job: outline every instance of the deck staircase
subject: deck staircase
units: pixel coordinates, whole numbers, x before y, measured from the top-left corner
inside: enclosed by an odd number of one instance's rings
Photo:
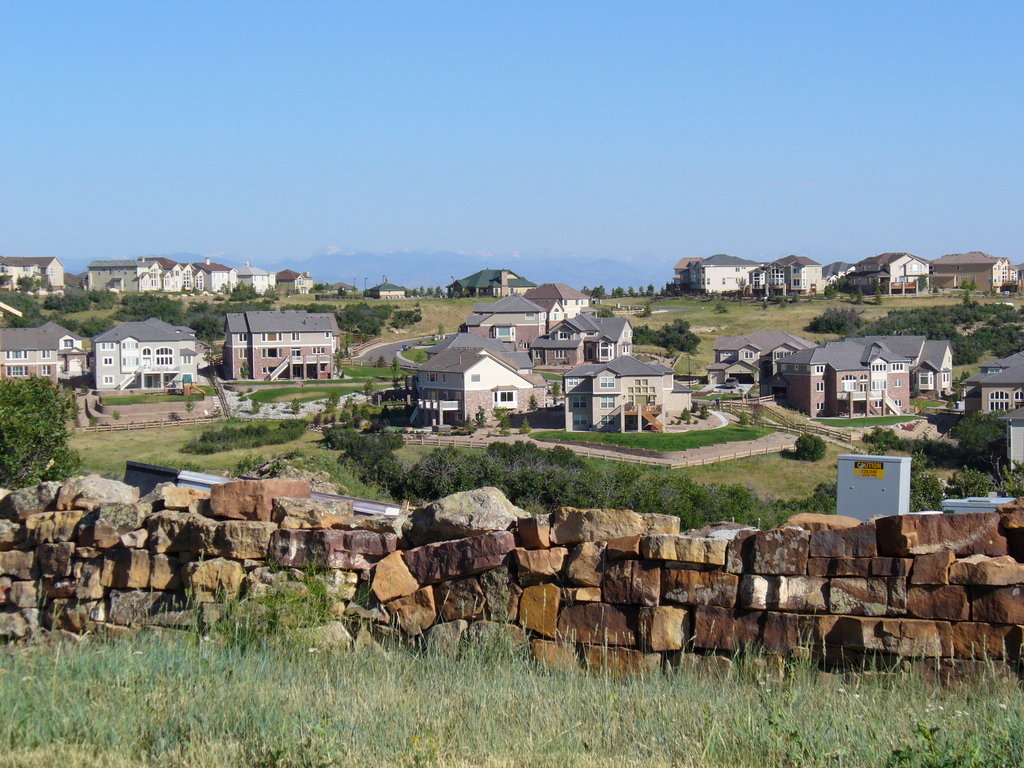
[[[289,356],[284,359],[269,375],[269,380],[276,380],[288,367],[292,363],[292,358]]]

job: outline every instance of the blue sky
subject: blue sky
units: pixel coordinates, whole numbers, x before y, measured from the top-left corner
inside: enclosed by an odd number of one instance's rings
[[[1024,123],[1024,5],[1017,3],[626,2],[234,3],[17,3],[0,1],[0,254],[89,259],[181,252],[225,254],[262,261],[300,260],[322,251],[429,249],[502,254],[570,253],[634,262],[644,274],[668,270],[678,257],[726,252],[752,258],[804,252],[821,260],[858,258],[886,250],[908,250],[927,257],[976,248],[1024,262],[1022,127]]]

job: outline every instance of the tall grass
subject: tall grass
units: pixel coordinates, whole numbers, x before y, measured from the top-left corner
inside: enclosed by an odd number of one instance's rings
[[[594,673],[548,670],[512,653],[482,647],[466,651],[459,660],[403,649],[334,651],[272,642],[241,644],[183,636],[148,634],[117,642],[4,650],[0,678],[0,766],[100,765],[269,766],[421,765],[613,766],[651,765],[779,768],[795,766],[1006,766],[1024,764],[1024,727],[1017,688],[988,678],[942,690],[911,674],[823,677],[808,664],[792,666],[785,679],[763,673],[761,663],[739,664],[733,674],[718,676],[683,669],[625,680]]]

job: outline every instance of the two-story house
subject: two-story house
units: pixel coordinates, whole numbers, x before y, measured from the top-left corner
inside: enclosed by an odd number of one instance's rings
[[[967,414],[977,411],[1009,411],[1024,407],[1024,352],[1019,352],[1005,358],[992,360],[981,363],[979,372],[964,381],[964,409]]]
[[[472,313],[467,318],[462,327],[462,331],[508,344],[519,350],[528,349],[533,342],[547,330],[547,314],[544,308],[523,296],[511,295],[494,302],[474,304]]]
[[[427,361],[416,368],[414,378],[416,393],[416,405],[411,418],[412,423],[420,426],[455,425],[474,419],[481,411],[489,420],[498,408],[519,412],[529,410],[532,403],[543,406],[547,389],[546,380],[532,372],[528,356],[523,353],[506,353],[500,343],[471,334],[460,334],[445,341],[441,351],[432,351]]]
[[[275,279],[278,291],[288,294],[298,294],[305,295],[309,293],[313,285],[313,280],[308,272],[300,273],[289,269],[276,272]]]
[[[565,427],[566,431],[605,431],[620,432],[663,431],[669,420],[680,416],[684,410],[691,408],[691,390],[674,380],[673,371],[667,367],[643,362],[631,356],[623,356],[609,362],[583,365],[567,371],[563,376]]]
[[[790,255],[756,267],[750,271],[750,285],[753,293],[767,294],[772,293],[785,295],[794,294],[814,295],[824,290],[825,285],[823,277],[821,264],[807,257]]]
[[[246,261],[243,266],[236,269],[236,274],[238,283],[251,286],[257,294],[265,294],[274,292],[276,285],[276,275],[266,270],[253,266],[250,262]]]
[[[848,274],[855,270],[855,265],[847,262],[837,261],[828,264],[822,267],[822,276],[825,286],[834,285],[845,279]]]
[[[860,261],[855,264],[853,270],[846,275],[847,287],[854,290],[859,289],[864,293],[875,292],[875,285],[880,285],[884,293],[915,294],[926,290],[929,276],[930,266],[928,261],[915,255],[903,252],[894,252],[881,254]]]
[[[576,366],[586,362],[606,362],[618,357],[632,354],[633,334],[632,327],[627,319],[620,317],[600,317],[587,313],[583,313],[555,324],[548,333],[536,339],[529,348],[535,364],[556,367]]]
[[[691,257],[684,257],[677,262],[674,268],[674,273],[672,284],[678,292],[687,293],[700,291],[703,287],[698,281],[696,266],[701,262],[701,258]]]
[[[196,382],[202,360],[201,345],[192,329],[182,326],[171,325],[157,318],[151,318],[145,321],[123,323],[94,337],[92,341],[92,367],[96,389],[105,391],[130,389],[155,390]]]
[[[696,284],[696,289],[705,293],[745,293],[751,282],[751,272],[760,265],[756,262],[724,254],[717,254],[708,258],[702,259],[691,267],[693,279]]]
[[[64,269],[63,264],[57,259],[53,257],[0,257],[0,276],[7,276],[7,287],[16,288],[19,280],[24,277],[42,281],[43,287],[61,291],[65,286]]]
[[[952,380],[953,354],[950,342],[945,340],[931,340],[924,336],[869,336],[850,338],[846,340],[864,345],[881,344],[893,351],[910,359],[911,392],[928,397],[944,397],[952,393]]]
[[[855,341],[833,341],[788,355],[778,362],[779,372],[770,381],[774,391],[782,393],[791,406],[812,417],[900,415],[909,411],[911,392],[910,372],[911,360],[907,355],[898,353],[880,343],[863,344]]]
[[[184,288],[184,275],[186,271],[191,272],[189,265],[180,263],[165,257],[143,257],[138,260],[149,268],[151,273],[159,276],[159,292],[181,292]]]
[[[141,292],[161,290],[160,268],[158,264],[147,264],[135,259],[123,259],[119,260],[99,260],[91,262],[88,266],[86,285],[87,290],[106,290],[120,292]]]
[[[513,295],[521,295],[537,285],[508,269],[484,269],[455,281],[446,287],[450,297],[503,297]]]
[[[56,384],[59,379],[80,375],[84,372],[86,355],[82,347],[82,338],[52,321],[35,328],[0,328],[0,353],[4,362],[0,369],[0,378],[20,378],[32,376],[41,376]]]
[[[1016,290],[1017,283],[1015,270],[1008,258],[997,257],[981,252],[974,251],[966,253],[945,255],[931,262],[931,286],[941,289],[960,289],[966,284],[980,291]]]
[[[716,386],[724,385],[731,377],[741,384],[763,384],[762,395],[771,394],[768,380],[778,372],[779,360],[800,350],[816,347],[815,343],[801,337],[782,331],[757,331],[743,336],[723,336],[716,339],[713,347],[715,362],[707,366],[708,384]]]
[[[582,292],[563,283],[545,283],[530,289],[522,296],[545,309],[547,317],[547,325],[545,330],[549,330],[555,324],[564,319],[570,319],[586,311],[590,303],[590,298]]]
[[[213,261],[208,257],[202,262],[191,264],[191,275],[184,278],[186,290],[214,293],[230,292],[238,283],[237,269]]]
[[[282,379],[332,379],[335,375],[334,355],[338,347],[339,332],[335,316],[329,313],[309,313],[305,311],[249,311],[242,313],[228,313],[225,317],[225,341],[223,355],[224,377],[231,380],[241,379],[263,381]]]

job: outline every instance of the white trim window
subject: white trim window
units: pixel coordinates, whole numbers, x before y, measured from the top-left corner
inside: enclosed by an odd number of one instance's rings
[[[496,390],[493,394],[493,401],[495,406],[502,407],[516,407],[516,390],[512,389],[513,390]]]
[[[615,376],[603,376],[599,378],[599,389],[614,389],[615,385]]]
[[[570,409],[587,409],[587,397],[582,395],[574,395],[570,397]]]
[[[570,390],[580,385],[580,377],[566,377],[564,380],[564,385],[566,390]]]
[[[600,401],[599,408],[606,410],[612,410],[615,406],[615,395],[605,395],[600,397]]]

